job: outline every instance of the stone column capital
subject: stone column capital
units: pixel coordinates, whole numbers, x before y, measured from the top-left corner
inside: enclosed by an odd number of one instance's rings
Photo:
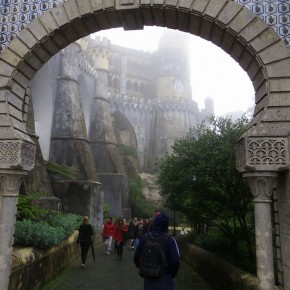
[[[0,168],[0,195],[3,197],[17,197],[19,192],[19,188],[23,179],[23,178],[27,173],[26,171],[20,170],[1,170]]]
[[[279,171],[284,171],[289,170],[290,166],[289,146],[289,142],[287,137],[270,137],[266,136],[262,137],[242,136],[236,143],[236,168],[241,172],[252,172],[257,171],[261,172],[266,171],[272,172]]]
[[[14,170],[17,171],[17,169],[22,170],[29,171],[33,169],[35,163],[36,147],[34,143],[26,140],[3,140],[2,141],[0,137],[0,170],[6,170],[10,172]]]
[[[278,172],[272,171],[274,172],[264,171],[256,171],[252,172],[244,172],[243,175],[244,180],[249,184],[252,193],[254,197],[254,202],[272,202],[271,198],[273,189],[275,187],[277,176],[278,178]]]

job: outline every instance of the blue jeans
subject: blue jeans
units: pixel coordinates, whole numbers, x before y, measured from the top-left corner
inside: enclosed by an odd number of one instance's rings
[[[173,281],[171,277],[168,275],[163,275],[160,279],[156,279],[144,278],[144,290],[175,290],[175,286]]]

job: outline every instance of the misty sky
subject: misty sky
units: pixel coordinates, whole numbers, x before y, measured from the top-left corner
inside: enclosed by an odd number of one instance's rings
[[[210,97],[214,100],[215,106],[215,111],[216,115],[222,115],[229,112],[240,111],[245,111],[250,107],[254,105],[254,90],[251,82],[247,75],[239,65],[228,55],[218,47],[207,41],[199,37],[188,34],[190,38],[191,64],[192,86],[193,98],[198,104],[201,110],[204,106],[204,102],[205,98]],[[93,35],[99,35],[104,36],[110,39],[112,43],[122,46],[140,50],[151,51],[157,50],[160,32],[166,28],[154,27],[145,27],[145,30],[135,31],[125,31],[121,28],[101,31]]]

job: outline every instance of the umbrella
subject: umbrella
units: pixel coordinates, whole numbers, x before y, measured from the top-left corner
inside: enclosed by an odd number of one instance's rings
[[[92,254],[93,258],[93,259],[95,263],[95,254],[93,241],[92,240],[91,245]]]

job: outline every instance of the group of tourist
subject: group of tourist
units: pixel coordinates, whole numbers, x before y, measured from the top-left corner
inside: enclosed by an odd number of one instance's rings
[[[109,217],[103,227],[102,234],[101,232],[102,237],[105,242],[105,253],[109,255],[112,251],[113,240],[115,241],[114,246],[114,250],[117,254],[117,261],[122,259],[123,248],[126,243],[129,242],[129,247],[133,250],[138,244],[140,237],[148,231],[152,221],[152,219],[134,218],[127,224],[126,220],[120,217],[119,219],[114,222],[112,218],[113,217]]]
[[[133,251],[135,247],[137,247],[139,240],[142,236],[143,235],[148,232],[152,223],[152,218],[147,219],[139,218],[139,220],[136,216],[134,219],[130,221],[128,228],[128,237],[130,240],[130,247]]]
[[[124,244],[126,243],[126,234],[128,231],[128,226],[126,222],[126,220],[121,217],[119,217],[114,223],[112,218],[110,217],[109,217],[103,227],[102,234],[101,232],[102,237],[105,242],[105,253],[109,255],[110,253],[111,255],[112,247],[113,238],[115,242],[114,245],[114,250],[117,254],[117,260],[121,260],[122,258]]]
[[[135,218],[127,224],[126,220],[120,217],[115,221],[110,217],[105,222],[101,235],[105,244],[105,254],[109,255],[115,251],[117,255],[117,261],[122,260],[123,248],[127,241],[130,241],[129,245],[130,249],[135,250],[134,255],[134,262],[139,271],[140,276],[144,277],[144,290],[160,290],[165,288],[168,290],[175,290],[174,279],[177,274],[179,267],[179,250],[176,241],[172,236],[168,234],[169,218],[165,213],[157,212],[153,219],[149,219]],[[83,223],[79,229],[78,241],[81,247],[82,268],[85,268],[85,264],[89,248],[92,243],[92,239],[93,231],[92,227],[89,223],[88,217],[83,217]],[[151,260],[155,258],[157,262]]]

